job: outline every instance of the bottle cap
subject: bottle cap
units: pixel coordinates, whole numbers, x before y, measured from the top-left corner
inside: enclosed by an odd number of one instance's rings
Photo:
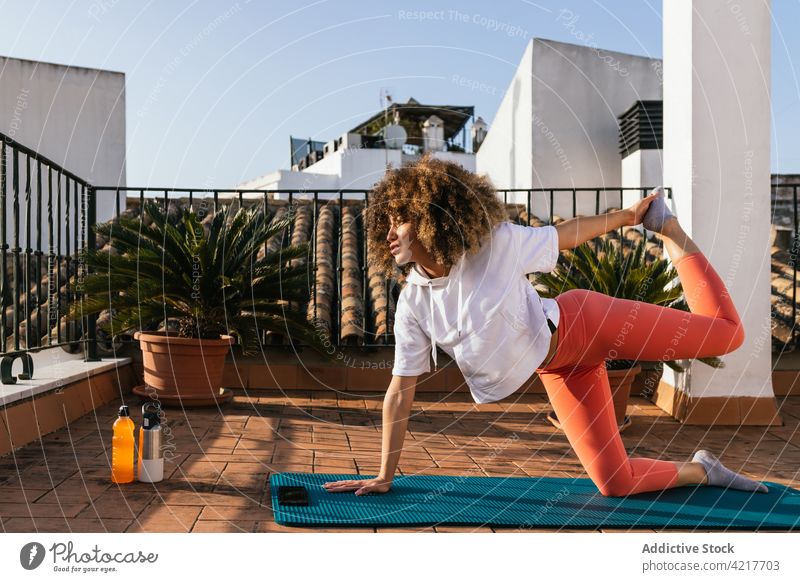
[[[118,415],[121,417],[128,417],[130,416],[129,412],[129,408],[128,405],[121,405],[119,409]]]
[[[143,422],[143,428],[153,428],[160,423],[159,412],[161,407],[152,402],[147,402],[142,406]]]

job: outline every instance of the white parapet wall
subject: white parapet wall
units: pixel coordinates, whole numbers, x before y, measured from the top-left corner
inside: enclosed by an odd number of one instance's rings
[[[91,184],[103,186],[124,186],[126,182],[126,163],[125,77],[123,73],[103,70],[54,64],[0,56],[0,132],[58,164]],[[107,191],[98,197],[97,214],[98,222],[110,219],[115,209],[115,195]],[[8,184],[7,221],[12,219],[12,193]],[[47,232],[43,232],[43,245],[47,245]],[[124,194],[120,194],[121,205],[124,209]],[[22,196],[22,216],[26,212]],[[20,160],[22,171],[24,176],[24,160]],[[24,177],[19,188],[24,191]],[[25,233],[21,237],[24,246]]]
[[[698,362],[692,364],[690,374],[678,376],[669,370],[663,379],[694,397],[772,397],[771,375],[770,280],[770,117],[771,17],[769,1],[731,3],[725,0],[671,0],[664,2],[664,182],[673,187],[674,207],[683,227],[707,256],[727,286],[745,326],[745,345],[723,357],[725,368],[715,369]]]

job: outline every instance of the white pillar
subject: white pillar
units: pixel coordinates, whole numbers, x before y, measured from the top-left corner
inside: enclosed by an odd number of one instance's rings
[[[762,413],[774,405],[771,377],[770,282],[770,65],[771,8],[769,0],[664,0],[663,9],[664,183],[673,188],[674,208],[684,228],[710,260],[727,286],[744,323],[746,339],[742,348],[721,357],[727,366],[717,370],[695,360],[689,373],[679,378],[668,368],[663,380],[686,391],[691,400],[713,397],[738,398],[743,424],[757,424],[761,422],[744,422],[753,399],[759,399]]]

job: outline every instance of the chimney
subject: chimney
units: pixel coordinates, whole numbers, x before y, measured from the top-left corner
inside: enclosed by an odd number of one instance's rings
[[[422,130],[424,143],[424,151],[442,151],[445,149],[444,134],[443,120],[435,115],[431,115],[423,124]]]
[[[471,130],[472,148],[472,153],[477,153],[488,132],[488,126],[480,116],[473,122]]]

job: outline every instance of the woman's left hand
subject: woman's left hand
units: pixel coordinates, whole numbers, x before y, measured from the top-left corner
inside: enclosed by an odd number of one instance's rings
[[[644,216],[652,202],[658,194],[654,192],[641,199],[626,209],[629,214],[629,218],[626,224],[628,226],[635,226],[641,224]]]

